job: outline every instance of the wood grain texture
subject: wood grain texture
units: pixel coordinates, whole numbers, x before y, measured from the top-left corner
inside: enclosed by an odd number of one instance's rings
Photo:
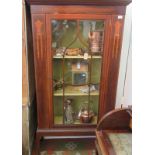
[[[26,20],[25,17],[25,4],[23,0],[22,2],[22,105],[26,105],[28,102],[28,80],[27,65],[27,61],[26,46],[26,35],[25,20]]]
[[[127,108],[125,109],[119,109],[113,110],[108,113],[102,117],[97,126],[96,133],[97,148],[95,149],[99,150],[97,151],[102,153],[100,154],[111,155],[116,155],[116,153],[112,144],[109,138],[108,133],[116,133],[114,134],[121,133],[131,133],[132,131],[130,127],[130,121],[132,117],[131,110],[132,109]]]
[[[100,119],[109,109],[113,109],[114,108],[114,104],[112,107],[109,107],[109,103],[107,102],[108,96],[107,97],[108,93],[108,88],[107,90],[109,83],[108,84],[109,80],[108,82],[109,74],[109,67],[111,62],[110,55],[111,51],[110,50],[111,43],[112,27],[112,23],[111,18],[106,22],[105,26],[104,39],[104,43],[103,52],[104,50],[103,56],[102,67],[102,71],[100,87],[100,96],[99,100],[100,102],[98,114],[98,120],[100,120]],[[105,109],[106,108],[108,109]]]
[[[107,132],[102,131],[98,131],[96,132],[97,142],[99,146],[99,148],[101,152],[101,154],[108,155],[116,155],[116,154],[112,145],[109,139],[107,134],[105,133]]]
[[[56,6],[50,5],[32,5],[31,8],[31,13],[36,14],[43,14],[41,13],[48,14],[75,14],[79,13],[84,14],[97,14],[104,15],[102,14],[106,15],[119,14],[124,15],[125,13],[126,7],[124,6],[103,6],[105,7],[101,6],[86,6],[82,5],[77,7],[76,5],[71,5],[71,4],[69,5],[60,5]]]
[[[88,128],[81,128],[83,127],[79,128],[74,127],[70,128],[64,127],[65,128],[60,128],[44,129],[37,129],[37,135],[38,133],[41,137],[44,136],[57,136],[55,137],[64,136],[95,136],[95,128],[91,128],[87,127]]]
[[[52,128],[54,124],[54,111],[53,106],[54,108],[53,101],[53,97],[52,93],[53,94],[52,92],[54,91],[53,88],[53,70],[52,72],[53,64],[52,62],[53,54],[51,50],[51,44],[52,40],[50,40],[52,32],[51,34],[51,22],[52,21],[48,20],[48,15],[46,15],[46,42],[47,54],[47,58],[46,60],[48,64],[48,79],[50,80],[49,83],[50,100],[49,113],[49,127]]]
[[[28,91],[29,95],[29,107],[30,105],[31,104],[32,104],[35,97],[35,82],[34,67],[34,61],[33,46],[32,28],[31,18],[30,7],[31,6],[26,5],[26,30],[27,46],[27,66],[28,76],[29,92]]]
[[[47,39],[47,51],[43,52],[43,51],[46,46],[43,42],[42,38],[42,28],[43,24],[40,20],[36,20],[34,29],[36,32],[36,42],[35,46],[37,51],[36,56],[36,58],[40,64],[42,60],[46,61],[46,71],[44,68],[44,72],[46,77],[46,81],[49,81],[49,88],[48,88],[49,92],[45,92],[47,93],[41,96],[44,97],[48,94],[49,102],[46,107],[47,108],[46,110],[49,116],[48,120],[50,125],[48,126],[52,127],[53,125],[53,107],[51,103],[52,103],[52,92],[51,94],[49,93],[53,91],[52,89],[52,85],[48,79],[52,79],[52,60],[51,41],[52,43],[51,33],[51,25],[50,23],[52,19],[103,19],[105,22],[105,28],[104,51],[102,67],[102,71],[100,92],[99,120],[105,113],[106,113],[111,110],[114,109],[115,105],[116,92],[118,75],[119,67],[119,63],[121,48],[122,31],[124,19],[118,20],[118,16],[103,15],[95,14],[88,14],[90,15],[82,14],[78,13],[73,16],[72,14],[50,14],[46,15],[46,33],[43,35],[46,35]],[[43,53],[45,54],[46,52],[46,57],[43,57]],[[33,14],[33,16],[37,16],[37,14]],[[43,66],[41,66],[37,68],[41,68]],[[41,71],[40,74],[41,74],[42,70],[38,69]],[[43,87],[47,87],[48,86],[41,86]],[[45,85],[45,81],[44,80],[44,85]],[[124,18],[124,16],[121,17]]]
[[[31,4],[35,5],[33,4],[37,5],[35,4],[39,5],[37,4],[42,5],[40,4],[45,5],[63,5],[61,4],[66,5],[72,4],[75,5],[104,5],[117,6],[121,6],[121,5],[125,6],[129,4],[130,2],[131,4],[131,0],[77,0],[79,1],[75,0],[25,0],[30,4]]]
[[[67,139],[67,137],[69,138],[73,137],[72,138],[75,136],[94,136],[95,139],[95,128],[88,128],[88,127],[84,129],[85,128],[79,128],[73,127],[75,128],[65,128],[59,129],[61,128],[45,129],[37,129],[36,134],[35,143],[36,147],[35,149],[36,155],[39,155],[40,146],[40,142],[41,138],[43,138],[45,136],[54,136],[56,138],[60,138],[62,135],[64,138],[64,135]]]
[[[118,19],[118,16],[114,15],[113,14],[110,23],[111,21],[111,28],[109,25],[109,31],[110,37],[109,37],[108,50],[105,51],[104,56],[104,69],[103,67],[104,74],[103,72],[104,90],[103,95],[102,106],[100,107],[102,110],[99,114],[99,118],[100,118],[105,114],[115,108],[116,93],[117,87],[118,78],[119,70],[120,57],[122,44],[122,36],[124,21],[124,16],[122,16],[122,19]]]
[[[113,110],[109,112],[105,115],[102,117],[97,126],[97,131],[104,130],[130,130],[129,123],[130,125],[131,116],[129,112],[128,113],[129,109],[127,108],[125,109],[121,109]]]
[[[76,19],[103,19],[105,23],[103,52],[102,71],[100,87],[99,106],[98,119],[101,119],[101,117],[111,110],[115,108],[115,104],[117,84],[119,68],[120,55],[121,51],[122,37],[123,26],[124,22],[125,6],[115,6],[117,7],[109,6],[104,7],[98,6],[91,6],[91,2],[89,6],[85,6],[73,5],[76,3],[71,3],[68,5],[62,5],[65,3],[61,3],[61,5],[36,5],[37,1],[30,1],[35,5],[31,5],[32,20],[33,36],[34,54],[35,60],[35,75],[37,99],[38,124],[38,128],[36,132],[37,146],[39,150],[40,141],[41,137],[46,136],[66,136],[83,135],[87,136],[91,135],[95,135],[95,130],[96,126],[82,125],[83,124],[76,126],[72,125],[68,126],[67,125],[55,126],[54,123],[53,97],[52,96],[53,92],[52,79],[52,59],[53,53],[51,45],[52,40],[51,31],[52,31],[51,22],[52,19]],[[107,124],[114,120],[111,116]],[[115,128],[116,123],[112,122],[112,127]],[[122,15],[120,19],[118,19],[118,15]],[[38,0],[37,4],[41,4]],[[122,125],[119,129],[123,129]]]
[[[37,14],[39,15],[32,15],[33,36],[34,47],[35,73],[36,87],[37,99],[37,103],[38,121],[38,127],[43,128],[49,128],[49,118],[50,120],[49,111],[50,97],[50,80],[48,77],[48,63],[47,61],[48,57],[46,49],[46,38],[45,19],[45,15],[41,14]]]

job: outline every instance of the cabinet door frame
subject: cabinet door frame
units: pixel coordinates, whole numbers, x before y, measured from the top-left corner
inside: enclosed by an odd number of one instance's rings
[[[100,114],[104,111],[100,108],[104,106],[100,103],[105,104],[102,102],[104,97],[102,93],[103,92],[107,90],[104,90],[104,84],[106,80],[105,78],[104,80],[104,73],[103,68],[105,68],[104,62],[106,54],[104,53],[108,53],[109,49],[108,50],[109,45],[111,29],[111,15],[87,14],[46,14],[46,27],[47,45],[47,52],[51,59],[50,63],[49,61],[49,66],[50,70],[49,75],[51,79],[50,91],[51,93],[50,98],[51,96],[51,102],[49,107],[50,107],[49,111],[50,117],[50,127],[88,127],[88,125],[55,125],[54,122],[54,112],[53,105],[52,100],[53,102],[53,98],[52,91],[53,93],[52,78],[53,78],[52,71],[52,60],[53,54],[51,44],[52,40],[51,33],[52,35],[51,28],[51,21],[54,20],[61,20],[65,19],[70,20],[103,20],[105,24],[104,31],[104,45],[103,50],[104,52],[102,60],[101,68],[101,74],[100,93],[99,98],[98,117],[98,122],[100,118]],[[91,126],[93,127],[96,125],[89,125],[91,128]],[[107,38],[109,39],[106,39]]]

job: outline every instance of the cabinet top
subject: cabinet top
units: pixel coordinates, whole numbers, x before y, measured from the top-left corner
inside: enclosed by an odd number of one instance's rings
[[[97,5],[102,6],[100,5],[105,6],[125,6],[132,2],[132,0],[27,0],[25,1],[29,3],[27,4],[34,5]]]

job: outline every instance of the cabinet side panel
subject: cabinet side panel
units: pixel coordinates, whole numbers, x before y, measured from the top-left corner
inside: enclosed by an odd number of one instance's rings
[[[118,78],[119,68],[120,57],[122,41],[122,36],[124,20],[124,16],[113,15],[112,14],[111,19],[107,25],[107,27],[108,27],[105,35],[106,39],[104,50],[103,68],[102,84],[102,88],[101,101],[99,115],[99,119],[105,114],[115,108],[115,104],[117,87]]]
[[[47,83],[49,83],[48,72],[48,62],[46,61],[48,56],[47,54],[46,47],[46,38],[45,19],[45,15],[43,14],[32,14],[32,23],[33,33],[34,51],[35,70],[36,92],[37,98],[37,104],[38,124],[38,128],[49,128],[49,113],[50,93],[49,89],[50,85]]]
[[[105,105],[108,104],[107,100],[108,90],[107,92],[108,88],[108,86],[109,82],[108,84],[109,73],[109,69],[111,61],[110,54],[111,54],[110,50],[111,44],[112,26],[112,22],[111,17],[110,19],[106,21],[105,27],[104,46],[104,52],[103,57],[102,70],[101,85],[100,92],[101,92],[100,96],[100,100],[99,117],[99,121],[101,118],[105,113],[105,110],[106,112],[109,105]]]
[[[116,95],[118,79],[119,69],[120,58],[122,43],[122,36],[124,21],[124,16],[118,16],[114,15],[113,17],[112,15],[112,30],[111,47],[109,53],[110,51],[110,62],[109,66],[108,81],[107,93],[106,100],[105,109],[105,113],[106,113],[111,110],[115,108]]]

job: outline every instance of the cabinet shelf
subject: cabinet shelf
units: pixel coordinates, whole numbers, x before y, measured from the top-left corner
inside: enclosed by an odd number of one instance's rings
[[[82,124],[80,125],[84,124],[88,124],[86,125],[91,124],[97,124],[97,116],[94,116],[94,117],[91,122],[92,123],[81,123],[80,120],[75,120],[73,124],[70,125],[78,125]],[[56,125],[62,125],[63,123],[63,116],[55,116],[54,121]],[[66,123],[66,125],[67,125],[67,124]],[[69,124],[68,123],[68,125],[69,125]]]
[[[88,93],[84,93],[80,90],[85,87],[83,86],[66,86],[64,91],[64,95],[67,96],[88,96]],[[63,96],[63,90],[61,89],[62,90],[58,90],[54,92],[54,96]],[[95,96],[99,95],[99,91],[97,90],[90,92],[90,95]]]
[[[84,59],[84,56],[80,55],[74,56],[66,56],[68,55],[64,56],[64,58],[67,59]],[[101,59],[103,57],[99,55],[100,56],[97,55],[92,56],[93,59]],[[62,59],[63,57],[63,56],[58,56],[54,55],[53,58],[56,59]],[[88,58],[89,59],[92,57],[89,55]]]

